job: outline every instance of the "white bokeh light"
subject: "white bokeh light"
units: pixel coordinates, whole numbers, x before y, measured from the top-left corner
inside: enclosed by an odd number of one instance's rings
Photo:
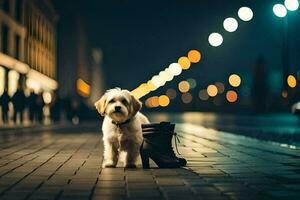
[[[243,21],[250,21],[253,17],[253,11],[248,7],[242,7],[238,10],[238,14],[239,18]]]
[[[299,1],[297,0],[285,0],[284,3],[285,7],[290,11],[294,11],[298,9],[299,7]]]
[[[169,67],[168,69],[167,67],[164,71],[160,72],[160,76],[162,74],[166,81],[171,81],[173,78],[174,77],[170,71]]]
[[[273,11],[276,16],[282,18],[286,16],[287,12],[287,10],[285,6],[281,4],[275,4],[273,7]]]
[[[153,76],[151,80],[155,87],[157,87],[157,88],[162,86],[166,83],[165,82],[159,75],[154,75],[156,76]]]
[[[223,26],[225,30],[229,32],[233,32],[237,30],[238,26],[238,23],[236,19],[234,18],[228,17],[230,18],[226,18],[223,23]]]
[[[208,38],[209,44],[214,47],[220,46],[223,42],[223,38],[221,34],[217,33],[211,33]]]
[[[181,74],[182,70],[181,66],[177,63],[173,63],[169,65],[169,69],[170,71],[173,76],[177,76]]]

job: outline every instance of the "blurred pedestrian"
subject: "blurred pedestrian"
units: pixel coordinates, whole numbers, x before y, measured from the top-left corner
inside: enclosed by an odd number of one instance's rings
[[[27,97],[27,101],[29,112],[29,118],[31,122],[32,123],[36,122],[38,120],[37,117],[37,94],[34,93],[34,91],[31,91],[31,92],[28,98]]]
[[[51,101],[50,108],[50,114],[51,120],[55,123],[59,122],[60,120],[61,103],[59,98],[57,94],[53,94],[52,103]]]
[[[23,114],[25,107],[26,101],[26,97],[22,88],[21,85],[19,85],[17,90],[12,97],[11,100],[13,104],[14,110],[13,119],[16,124],[17,120],[17,116],[19,115],[20,122],[22,125],[23,121]]]
[[[36,106],[36,110],[37,118],[40,123],[43,123],[44,115],[43,109],[45,104],[43,98],[42,92],[39,92],[38,96],[37,94]]]
[[[5,89],[3,93],[0,98],[0,103],[2,110],[2,119],[3,123],[8,123],[8,115],[9,109],[10,95],[9,97],[8,92],[6,88]]]

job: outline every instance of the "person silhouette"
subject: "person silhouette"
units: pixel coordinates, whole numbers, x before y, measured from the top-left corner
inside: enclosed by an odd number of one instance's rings
[[[61,104],[58,94],[54,93],[53,96],[52,102],[51,102],[49,106],[50,106],[50,115],[52,122],[56,123],[60,121],[60,115],[61,107],[60,102]]]
[[[16,124],[17,121],[17,117],[19,113],[20,118],[20,122],[22,125],[23,121],[23,113],[25,108],[25,104],[26,98],[23,90],[19,84],[17,91],[14,94],[11,99],[12,103],[13,103],[14,109],[13,119]]]
[[[5,89],[3,93],[0,98],[0,103],[2,110],[2,119],[3,123],[8,123],[8,113],[9,109],[10,95],[9,97],[8,92],[6,88]]]
[[[43,98],[43,94],[42,91],[40,91],[37,96],[36,103],[36,111],[38,122],[42,124],[44,119],[44,116],[43,109],[45,105]]]
[[[33,91],[32,90],[28,98],[27,99],[27,103],[29,111],[29,118],[31,122],[32,123],[36,122],[38,120],[37,117],[37,94],[33,93],[35,92]]]

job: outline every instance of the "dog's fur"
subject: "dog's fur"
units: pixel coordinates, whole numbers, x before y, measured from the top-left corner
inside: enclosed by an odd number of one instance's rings
[[[125,163],[125,167],[136,167],[137,159],[139,155],[139,150],[143,139],[142,134],[141,124],[149,123],[148,119],[144,115],[139,112],[142,106],[141,102],[134,97],[128,90],[122,90],[118,88],[108,90],[95,104],[95,107],[102,116],[105,116],[102,126],[104,146],[104,158],[103,167],[116,167],[117,163],[119,159],[119,155],[122,151],[126,152]],[[117,111],[117,107],[119,107],[119,111]]]

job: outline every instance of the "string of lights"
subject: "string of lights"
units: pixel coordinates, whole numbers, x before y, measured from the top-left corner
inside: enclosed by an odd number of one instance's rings
[[[180,57],[176,63],[171,63],[168,68],[160,71],[158,75],[154,75],[150,80],[142,84],[132,91],[132,94],[138,99],[154,91],[163,86],[168,82],[173,80],[175,76],[179,76],[183,70],[188,70],[193,63],[198,63],[201,59],[201,53],[197,50],[190,50],[187,55]],[[177,94],[176,90],[172,88],[169,88],[164,95],[158,96],[154,96],[147,98],[146,103],[145,101],[146,106],[151,108],[160,106],[165,107],[169,105],[171,100],[176,98]],[[189,90],[195,88],[197,84],[195,79],[189,78],[191,79],[184,80],[178,83],[178,89],[181,93],[181,99],[183,103],[191,103],[193,97]],[[224,84],[220,82],[215,82],[217,83],[208,85],[206,89],[201,89],[198,94],[199,98],[204,101],[208,100],[210,97],[214,97],[225,92],[225,88]],[[227,91],[225,96],[228,102],[231,103],[237,102],[238,98],[238,93],[233,89],[240,86],[242,81],[240,76],[236,74],[231,74],[228,78],[229,85],[232,87]],[[274,14],[279,17],[283,17],[287,14],[287,10],[294,11],[298,9],[299,5],[298,0],[285,0],[284,4],[278,4],[274,5],[273,10]],[[223,27],[226,31],[231,33],[236,31],[239,27],[239,23],[237,19],[233,17],[227,17],[223,22]],[[237,13],[240,20],[244,22],[248,22],[253,19],[253,11],[248,7],[240,7]],[[217,47],[223,44],[223,37],[219,32],[214,32],[208,35],[208,43],[213,47]],[[297,81],[293,75],[289,75],[287,78],[287,83],[290,88],[296,87]]]

